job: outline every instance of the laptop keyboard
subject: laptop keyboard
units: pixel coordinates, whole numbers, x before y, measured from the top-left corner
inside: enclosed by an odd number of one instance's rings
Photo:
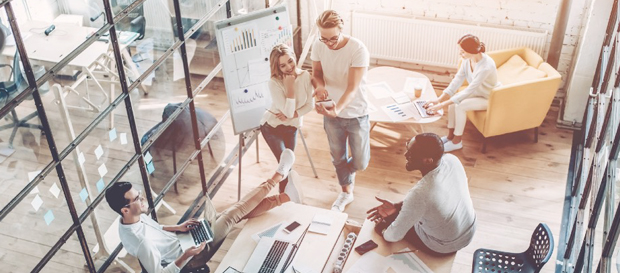
[[[205,241],[211,240],[211,237],[206,228],[206,224],[205,220],[200,221],[200,222],[199,226],[191,230],[190,231],[190,232],[195,243],[197,245]]]
[[[277,240],[275,240],[264,261],[261,267],[257,273],[274,273],[289,243]]]
[[[428,114],[427,109],[426,109],[423,107],[426,102],[428,101],[424,100],[418,100],[413,102],[418,112],[421,116],[422,118],[426,118],[431,116],[433,116]]]

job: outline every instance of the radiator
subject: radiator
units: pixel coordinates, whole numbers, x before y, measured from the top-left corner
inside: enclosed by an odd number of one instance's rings
[[[422,19],[418,18],[407,18],[352,12],[352,36],[361,40],[367,47],[372,58],[405,62],[444,67],[456,67],[459,60],[457,42],[459,38],[468,33],[478,36],[485,44],[487,51],[506,49],[517,47],[529,47],[540,55],[545,56],[547,36],[547,31],[529,31],[499,28]]]

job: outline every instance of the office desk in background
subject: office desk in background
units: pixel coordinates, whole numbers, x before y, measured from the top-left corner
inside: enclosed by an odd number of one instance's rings
[[[308,226],[316,214],[325,214],[331,216],[332,220],[329,233],[326,235],[308,232],[303,240],[292,264],[293,266],[310,269],[314,272],[318,273],[323,272],[323,269],[343,229],[345,223],[348,217],[347,214],[319,208],[289,202],[271,210],[261,216],[249,219],[221,262],[215,272],[220,273],[230,266],[238,270],[243,270],[248,260],[257,244],[251,237],[255,233],[262,231],[278,223],[283,222],[283,227],[294,221],[303,224],[293,232],[285,237],[289,241],[296,242],[298,238]],[[284,232],[279,231],[276,236],[280,235]],[[291,267],[285,272],[292,272]]]
[[[403,240],[393,243],[385,241],[382,236],[381,236],[374,231],[375,224],[371,220],[366,219],[358,236],[353,247],[353,249],[358,246],[371,239],[379,246],[373,250],[371,250],[383,256],[388,256],[393,253],[397,252],[407,247],[411,250],[416,250],[419,248]],[[454,254],[446,256],[440,257],[433,256],[420,250],[414,252],[417,257],[422,261],[435,273],[450,273],[456,255]],[[346,273],[362,256],[353,250],[351,251],[345,264],[343,272]],[[384,272],[376,272],[380,273]]]

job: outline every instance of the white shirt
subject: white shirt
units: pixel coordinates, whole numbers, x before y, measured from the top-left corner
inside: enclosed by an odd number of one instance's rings
[[[122,217],[119,221],[119,236],[127,252],[131,255],[137,257],[148,273],[176,273],[180,272],[180,268],[175,265],[174,261],[183,254],[179,241],[175,233],[163,230],[162,226],[143,213],[137,223],[126,225],[122,223]],[[160,265],[162,261],[169,263],[165,268]]]
[[[386,229],[383,235],[386,241],[394,242],[402,240],[408,231],[413,227],[424,244],[432,250],[441,253],[447,253],[454,252],[468,245],[472,240],[475,229],[475,213],[468,189],[467,178],[463,167],[458,158],[450,154],[444,154],[438,167],[425,175],[407,194],[403,202],[402,208],[394,222]]]
[[[271,78],[268,84],[272,100],[272,104],[269,110],[275,113],[281,112],[290,119],[285,121],[281,121],[273,114],[268,111],[266,111],[261,120],[260,124],[268,123],[271,127],[276,127],[279,125],[286,125],[300,128],[302,124],[302,116],[306,114],[312,110],[314,106],[313,90],[310,73],[306,71],[302,71],[295,80],[294,87],[294,98],[286,98],[286,90],[282,81],[278,79]],[[292,118],[296,111],[298,115],[298,118]]]
[[[496,65],[493,59],[486,54],[482,53],[482,59],[476,64],[474,73],[471,70],[471,59],[464,60],[455,77],[443,92],[450,95],[450,99],[453,103],[458,104],[463,100],[469,97],[479,97],[488,99],[492,90],[501,85],[498,81]],[[465,89],[457,93],[456,92],[463,84],[465,79],[469,84]]]
[[[321,62],[325,87],[331,99],[337,103],[343,95],[347,88],[348,84],[348,74],[351,67],[369,67],[369,53],[365,45],[359,40],[351,36],[346,45],[338,50],[331,50],[323,43],[319,41],[315,41],[312,48],[311,57],[312,61],[316,61]],[[346,118],[357,118],[368,114],[368,101],[363,87],[366,83],[366,76],[365,72],[357,89],[358,90],[354,90],[353,99],[345,108],[340,111],[337,117]]]

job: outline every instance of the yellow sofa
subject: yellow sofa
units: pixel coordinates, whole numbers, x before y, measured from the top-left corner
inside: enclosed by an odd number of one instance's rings
[[[469,119],[485,138],[481,152],[486,152],[486,139],[490,137],[528,129],[535,128],[535,143],[538,139],[538,128],[542,123],[549,109],[561,82],[561,76],[552,66],[547,63],[533,50],[526,47],[496,51],[487,53],[495,62],[498,69],[498,78],[502,85],[491,92],[487,111],[471,111],[467,113]]]

